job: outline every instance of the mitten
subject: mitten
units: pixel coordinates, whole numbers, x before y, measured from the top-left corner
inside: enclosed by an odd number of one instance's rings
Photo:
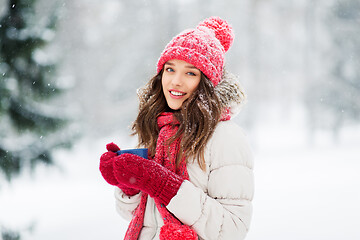
[[[149,194],[152,197],[157,199],[163,204],[167,205],[177,192],[184,179],[173,172],[152,160],[145,159],[134,154],[124,153],[114,158],[114,175],[118,182],[133,188],[139,189],[144,192]]]
[[[115,157],[118,156],[116,152],[120,150],[120,149],[116,144],[112,143],[106,145],[108,152],[104,153],[100,158],[100,164],[99,168],[102,175],[105,180],[110,184],[118,187],[128,196],[132,196],[140,192],[139,191],[139,190],[128,187],[125,185],[118,182],[114,175],[113,166],[113,162]]]

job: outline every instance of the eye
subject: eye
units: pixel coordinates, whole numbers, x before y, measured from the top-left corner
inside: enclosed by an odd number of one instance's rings
[[[174,69],[170,67],[167,67],[165,70],[168,72],[174,72]]]
[[[187,72],[188,75],[192,76],[196,76],[196,74],[192,72]]]

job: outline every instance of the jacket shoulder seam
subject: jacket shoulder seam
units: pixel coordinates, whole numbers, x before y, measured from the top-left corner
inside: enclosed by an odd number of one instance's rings
[[[232,163],[230,164],[226,164],[210,169],[210,173],[209,176],[213,171],[218,170],[224,167],[232,166],[236,166],[238,165],[242,167],[246,168],[250,170],[254,170],[253,169],[245,164],[239,163]]]

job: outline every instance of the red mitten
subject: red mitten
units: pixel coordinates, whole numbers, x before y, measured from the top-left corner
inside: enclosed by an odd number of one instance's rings
[[[145,159],[134,154],[124,153],[114,159],[114,174],[119,183],[123,183],[130,187],[138,189],[149,194],[151,197],[156,198],[161,202],[167,205],[176,194],[181,184],[185,180],[173,172],[162,166],[154,161]]]
[[[119,187],[126,195],[131,196],[135,195],[135,194],[139,193],[139,190],[127,187],[127,186],[120,183],[119,184],[117,180],[114,176],[113,163],[115,157],[118,156],[116,152],[120,150],[120,149],[116,144],[112,143],[106,145],[108,152],[107,152],[103,154],[102,155],[100,159],[100,164],[99,168],[102,175],[105,180],[110,184]]]

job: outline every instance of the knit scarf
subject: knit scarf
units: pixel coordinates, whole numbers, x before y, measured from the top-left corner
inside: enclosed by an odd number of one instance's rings
[[[180,123],[174,118],[172,113],[164,112],[157,119],[157,123],[160,130],[158,136],[155,155],[153,160],[187,180],[189,179],[188,173],[186,167],[186,162],[184,157],[182,160],[179,167],[176,167],[176,158],[179,151],[181,138],[176,139],[170,146],[165,142],[171,137],[174,136],[177,131]],[[189,233],[187,234],[194,237],[188,238],[183,237],[180,239],[197,239],[196,233],[187,226],[183,224],[166,209],[166,207],[155,199],[156,206],[164,222],[164,226],[161,228],[160,235],[160,239],[173,239],[167,234],[177,234],[176,232],[181,229]],[[140,203],[134,211],[134,215],[126,233],[124,240],[137,240],[143,225],[144,217],[148,194],[142,192]]]

